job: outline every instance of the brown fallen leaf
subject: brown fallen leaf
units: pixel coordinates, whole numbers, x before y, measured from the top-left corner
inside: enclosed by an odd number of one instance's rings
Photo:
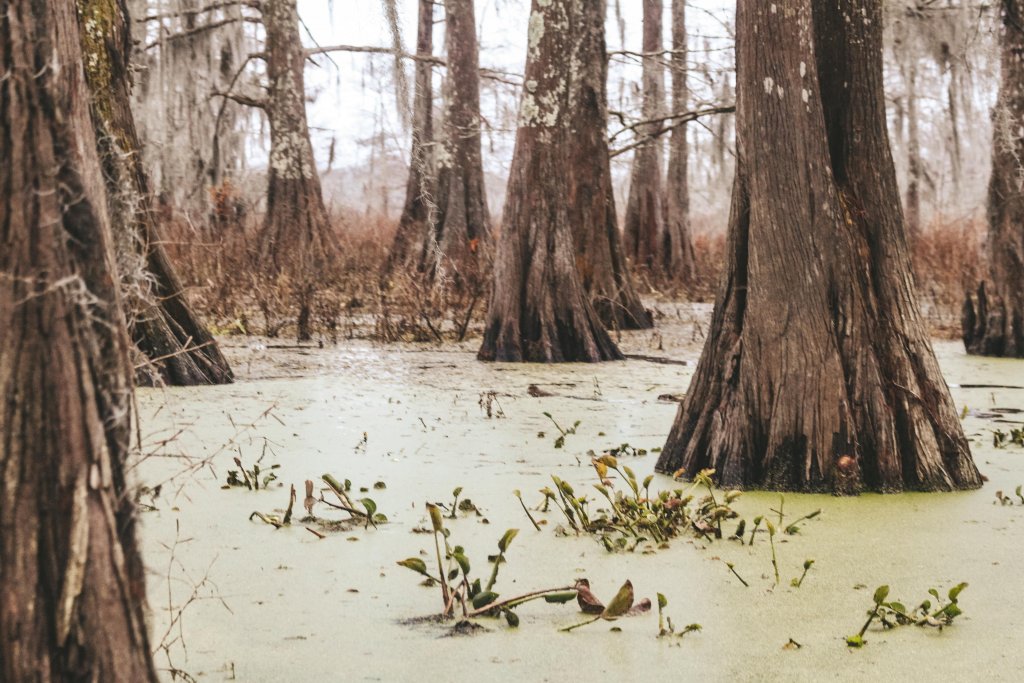
[[[305,494],[304,505],[309,515],[313,516],[313,507],[316,501],[316,500],[313,496],[313,482],[310,480],[305,480]]]
[[[604,611],[604,604],[590,591],[588,579],[578,579],[574,587],[577,592],[577,602],[582,612],[586,614],[599,615]]]

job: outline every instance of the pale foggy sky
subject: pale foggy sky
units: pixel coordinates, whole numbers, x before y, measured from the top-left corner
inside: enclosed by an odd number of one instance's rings
[[[316,155],[322,170],[326,165],[332,138],[335,145],[335,168],[363,164],[368,156],[367,139],[374,133],[376,118],[382,118],[390,150],[407,156],[408,132],[401,124],[396,107],[390,57],[337,52],[317,59],[319,66],[306,65],[306,91],[313,100],[308,108]],[[335,45],[339,44],[389,46],[391,39],[380,0],[299,0],[299,13],[312,35],[302,32],[305,44]],[[480,66],[521,73],[525,56],[525,42],[530,0],[477,0],[476,10],[481,49]],[[725,40],[726,32],[720,22],[731,22],[734,4],[731,0],[691,0],[688,16],[688,32]],[[626,27],[626,49],[639,51],[641,38],[641,0],[618,0]],[[485,166],[499,173],[511,152],[511,135],[496,134],[484,140]],[[482,94],[483,116],[490,121],[496,120],[498,106],[515,108],[518,99],[509,87],[485,88]],[[414,52],[417,14],[417,0],[398,0],[405,51]],[[608,94],[614,109],[621,90],[639,79],[639,67],[613,67]],[[619,30],[614,21],[615,0],[609,0],[608,45],[610,50],[622,49]],[[666,47],[670,41],[670,3],[666,2],[664,25]],[[443,50],[443,25],[435,27],[435,54]],[[260,166],[266,153],[256,149],[251,162]],[[731,55],[711,55],[716,60],[731,59]],[[435,90],[440,86],[439,72],[435,72]],[[435,17],[440,21],[444,16],[440,6]],[[412,84],[412,70],[408,67],[410,89]]]

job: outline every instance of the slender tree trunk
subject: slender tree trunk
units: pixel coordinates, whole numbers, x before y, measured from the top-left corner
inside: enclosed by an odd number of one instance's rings
[[[661,251],[665,233],[662,198],[662,146],[659,138],[654,137],[660,130],[661,122],[651,122],[637,127],[637,136],[648,142],[637,149],[634,157],[625,220],[624,232],[627,255],[637,264],[652,270],[661,266]],[[664,109],[663,103],[662,30],[662,0],[643,0],[643,30],[642,115],[643,121],[651,121],[663,115]]]
[[[604,325],[611,329],[646,329],[653,326],[652,319],[636,292],[622,247],[613,191],[607,136],[607,68],[605,38],[606,2],[596,0],[586,6],[578,33],[580,55],[571,100],[573,122],[570,127],[569,194],[577,264],[583,287]]]
[[[1000,92],[993,118],[992,169],[988,193],[988,235],[987,244],[990,282],[979,284],[976,302],[968,296],[964,304],[963,317],[964,342],[969,353],[995,356],[1024,357],[1024,139],[1020,127],[1024,116],[1024,3],[1019,0],[1002,0],[1003,24]]]
[[[446,24],[445,36],[448,70],[445,86],[444,152],[440,159],[438,177],[438,217],[431,240],[427,242],[422,258],[422,268],[434,276],[451,274],[458,285],[477,286],[480,273],[480,258],[490,242],[490,220],[486,199],[481,149],[479,75],[479,47],[477,41],[473,0],[445,0]]]
[[[920,188],[922,172],[922,166],[919,131],[919,114],[917,104],[917,64],[911,64],[905,71],[908,130],[908,143],[907,147],[908,163],[908,178],[905,199],[906,223],[909,234],[913,237],[919,236],[921,229],[921,211]]]
[[[795,0],[772,11],[768,3],[737,3],[738,134],[739,156],[730,223],[726,267],[704,351],[656,469],[691,476],[712,467],[720,485],[847,493],[862,491],[943,490],[981,486],[981,480],[919,315],[897,185],[885,123],[882,77],[882,0],[840,0],[828,3]]]
[[[0,680],[24,682],[104,681],[132,683],[156,680],[142,608],[145,597],[143,568],[135,542],[133,508],[125,486],[124,463],[128,449],[131,388],[124,321],[119,302],[101,172],[87,102],[78,22],[73,0],[5,3],[0,24],[0,62],[8,69],[0,87],[0,187],[0,333],[0,470],[6,474],[0,492]]]
[[[192,310],[161,241],[147,175],[140,158],[141,148],[130,107],[130,80],[128,62],[131,51],[128,17],[122,0],[77,0],[79,15],[84,26],[83,39],[87,82],[91,92],[91,112],[107,189],[110,215],[126,293],[125,300],[131,334],[136,345],[151,362],[162,380],[171,385],[218,384],[232,381],[232,373],[215,340]],[[139,379],[153,379],[147,371]]]
[[[565,0],[555,3],[544,0],[532,0],[523,94],[520,104],[518,128],[493,276],[494,287],[482,346],[477,357],[482,360],[551,362],[608,360],[622,358],[589,301],[580,281],[573,241],[572,210],[569,200],[574,112],[578,74],[584,63],[581,45],[592,0]]]
[[[405,202],[393,243],[385,266],[384,279],[388,279],[395,270],[413,264],[417,266],[433,222],[436,222],[436,215],[432,216],[434,209],[434,172],[431,148],[433,144],[433,88],[432,83],[433,65],[424,58],[416,62],[409,176],[407,181]],[[419,8],[416,55],[428,59],[433,53],[434,0],[420,0]]]
[[[662,246],[663,268],[669,276],[687,284],[693,283],[696,277],[696,264],[689,222],[689,204],[687,127],[685,124],[672,130],[669,148],[669,161],[666,183],[665,224],[665,238]],[[687,65],[686,0],[672,0],[672,27],[673,51],[671,59],[672,71],[672,104],[674,112],[688,111]]]
[[[266,0],[262,6],[263,24],[266,31],[266,60],[269,85],[265,109],[271,128],[271,147],[269,156],[267,206],[260,242],[260,266],[287,277],[295,295],[298,307],[298,339],[311,339],[311,309],[315,292],[327,282],[340,253],[340,245],[329,223],[313,154],[306,114],[304,80],[305,53],[301,42],[296,0]]]

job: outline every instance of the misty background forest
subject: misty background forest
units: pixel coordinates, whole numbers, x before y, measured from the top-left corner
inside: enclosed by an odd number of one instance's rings
[[[1024,1],[1003,0],[0,0],[0,681],[87,681],[540,680],[600,680],[677,675],[714,680],[912,680],[939,666],[945,678],[1011,680],[1019,676],[1024,490]]]

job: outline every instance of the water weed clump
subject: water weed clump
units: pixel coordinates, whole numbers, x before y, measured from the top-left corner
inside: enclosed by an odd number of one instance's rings
[[[948,590],[947,597],[944,601],[937,590],[933,588],[927,592],[935,599],[934,605],[930,599],[925,599],[914,610],[908,610],[903,603],[896,601],[886,601],[890,592],[889,585],[878,586],[873,595],[873,607],[867,611],[868,619],[857,634],[846,637],[846,644],[852,648],[861,648],[868,642],[863,638],[873,622],[879,621],[884,629],[891,629],[904,625],[914,625],[922,627],[934,627],[940,629],[951,624],[962,612],[957,599],[968,584],[962,582]]]

